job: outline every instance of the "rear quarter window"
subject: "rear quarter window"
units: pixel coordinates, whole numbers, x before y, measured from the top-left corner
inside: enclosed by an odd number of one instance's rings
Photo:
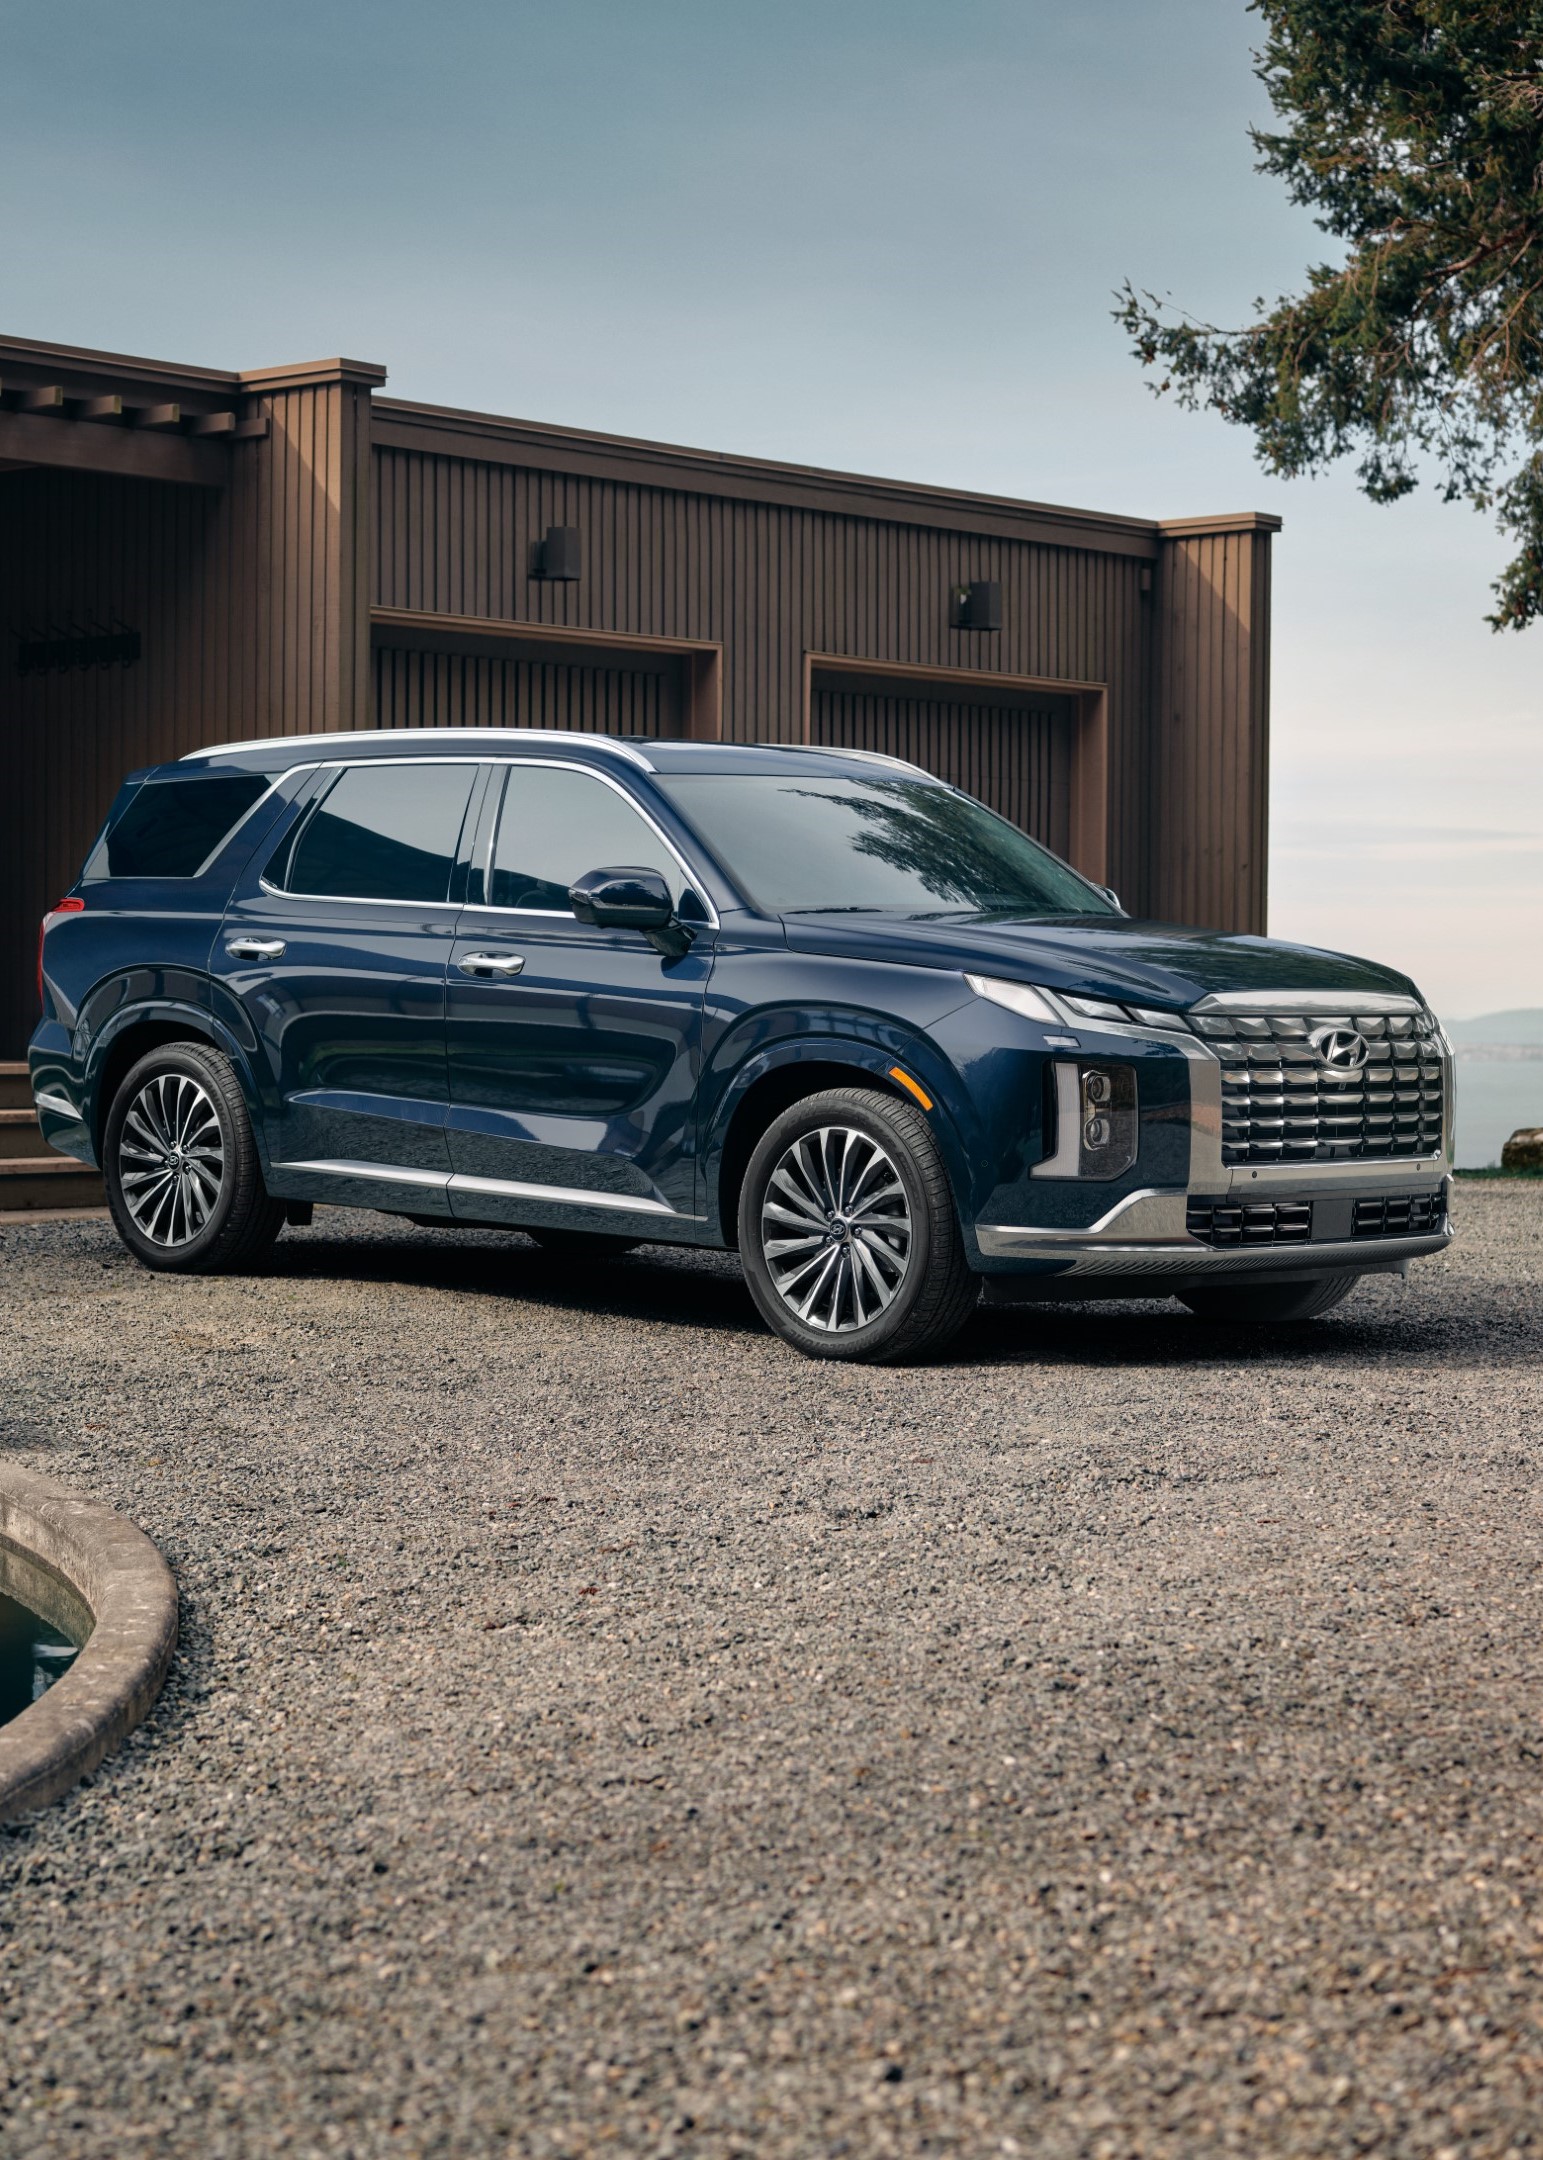
[[[241,773],[189,779],[150,781],[141,786],[93,852],[84,874],[88,881],[109,878],[189,878],[195,876],[252,807],[270,788],[268,775]]]

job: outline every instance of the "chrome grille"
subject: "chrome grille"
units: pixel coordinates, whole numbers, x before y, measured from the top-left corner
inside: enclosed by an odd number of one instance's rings
[[[1438,1153],[1443,1139],[1443,1058],[1433,1020],[1425,1014],[1346,1015],[1189,1015],[1190,1024],[1221,1060],[1223,1071],[1223,1161],[1227,1164],[1423,1157]],[[1310,1038],[1323,1029],[1355,1031],[1367,1040],[1367,1062],[1357,1070],[1335,1070],[1322,1061]]]

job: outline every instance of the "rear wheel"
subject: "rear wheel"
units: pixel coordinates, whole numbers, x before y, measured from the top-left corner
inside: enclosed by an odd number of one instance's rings
[[[1269,1325],[1310,1320],[1338,1305],[1360,1278],[1356,1272],[1341,1272],[1298,1283],[1249,1286],[1242,1283],[1201,1288],[1181,1295],[1181,1301],[1201,1320]]]
[[[774,1330],[808,1356],[870,1362],[897,1362],[934,1353],[956,1333],[977,1303],[979,1284],[967,1265],[949,1181],[933,1133],[919,1110],[872,1090],[835,1089],[796,1103],[772,1123],[751,1156],[740,1198],[739,1245],[747,1283],[760,1312]]]
[[[571,1230],[560,1228],[526,1228],[526,1234],[555,1256],[567,1260],[606,1260],[620,1257],[636,1249],[642,1240],[615,1234]]]
[[[109,1205],[121,1239],[142,1263],[160,1271],[221,1272],[248,1267],[269,1249],[284,1221],[284,1203],[271,1200],[264,1185],[249,1117],[233,1066],[223,1054],[206,1045],[182,1042],[153,1049],[128,1072],[111,1106],[104,1135],[103,1171]]]

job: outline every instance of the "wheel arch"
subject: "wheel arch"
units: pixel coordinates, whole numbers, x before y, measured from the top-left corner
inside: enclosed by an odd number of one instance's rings
[[[266,1168],[259,1103],[247,1059],[238,1043],[210,1012],[193,1005],[172,1004],[121,1010],[96,1038],[88,1072],[91,1135],[98,1162],[102,1160],[103,1137],[112,1102],[128,1070],[151,1050],[174,1042],[196,1042],[219,1051],[230,1059],[247,1103],[260,1158]]]
[[[713,1121],[706,1158],[709,1218],[726,1247],[737,1248],[739,1197],[748,1163],[760,1138],[777,1116],[799,1101],[832,1088],[861,1086],[920,1107],[915,1093],[894,1076],[898,1062],[891,1049],[858,1041],[842,1042],[825,1036],[805,1042],[785,1042],[749,1061],[736,1076]],[[938,1136],[958,1206],[961,1156],[952,1121],[925,1074],[917,1076],[930,1103],[929,1117]]]

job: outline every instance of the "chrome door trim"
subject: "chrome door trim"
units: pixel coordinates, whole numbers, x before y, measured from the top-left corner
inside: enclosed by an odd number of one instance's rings
[[[640,1196],[499,1179],[350,1160],[313,1159],[274,1163],[274,1172],[294,1172],[414,1186],[438,1191],[527,1200],[547,1204],[650,1215],[684,1221],[700,1221],[703,1217],[685,1216],[665,1202]]]
[[[57,1115],[62,1115],[73,1120],[80,1118],[81,1113],[63,1097],[46,1092],[39,1092],[34,1095],[34,1104],[39,1111],[46,1110]]]
[[[702,1218],[678,1216],[678,1211],[664,1202],[638,1196],[598,1192],[591,1189],[566,1188],[530,1182],[502,1180],[457,1173],[448,1178],[448,1187],[451,1192],[530,1200],[566,1206],[581,1206],[689,1220]]]
[[[450,1173],[342,1159],[338,1160],[300,1160],[273,1163],[274,1172],[298,1172],[410,1185],[444,1191],[450,1182]]]

